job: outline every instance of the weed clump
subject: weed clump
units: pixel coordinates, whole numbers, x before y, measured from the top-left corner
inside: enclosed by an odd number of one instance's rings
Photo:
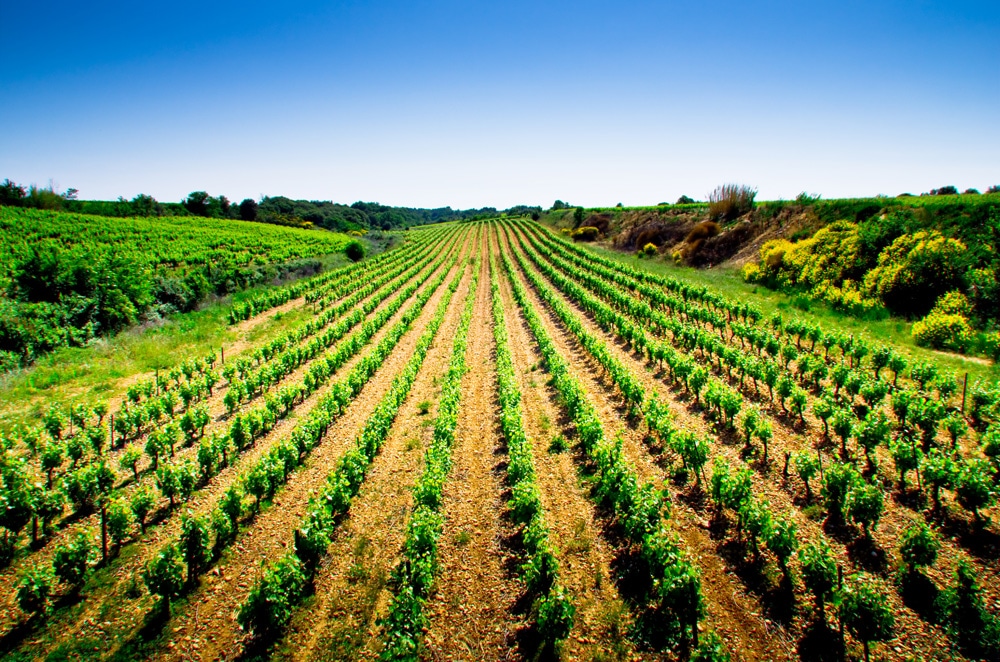
[[[733,184],[723,184],[708,195],[710,218],[725,221],[730,221],[753,210],[757,189],[745,185]]]

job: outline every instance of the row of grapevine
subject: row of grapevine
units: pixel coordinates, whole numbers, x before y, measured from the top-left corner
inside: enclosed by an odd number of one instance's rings
[[[209,474],[223,470],[227,449],[233,454],[227,462],[232,463],[234,455],[248,449],[255,439],[268,432],[283,413],[266,407],[235,417],[227,433],[207,441],[199,449],[199,459],[204,466],[211,467]],[[361,349],[434,271],[430,271],[419,280],[399,293],[392,303],[311,368],[310,386],[303,380],[302,388],[312,391],[320,387],[340,366]],[[334,386],[316,408],[329,412],[336,411],[343,401],[357,392],[384,357],[371,355],[359,363],[346,379]],[[186,498],[194,488],[196,471],[188,461],[178,464],[164,465],[157,472],[157,481],[165,496]],[[411,320],[415,317],[445,276],[444,271],[418,298],[386,339],[397,339]],[[273,472],[261,470],[245,474],[246,492],[260,499],[275,485]],[[137,490],[133,494],[130,504],[140,526],[151,506],[149,491]],[[226,523],[233,524],[234,518],[215,517],[212,524],[218,531],[217,540],[226,540]],[[326,425],[308,425],[304,428],[314,435]],[[229,492],[231,502],[240,491],[235,485]],[[297,444],[304,447],[307,436],[303,436]],[[108,499],[112,511],[117,500]],[[389,350],[382,343],[382,355]],[[264,462],[266,466],[273,468],[276,464]],[[230,513],[235,512],[234,507],[230,506]]]
[[[426,621],[423,611],[424,604],[431,592],[437,569],[437,548],[443,525],[441,511],[444,486],[451,469],[458,410],[461,399],[461,380],[467,370],[466,353],[468,333],[478,289],[479,263],[473,260],[471,282],[454,340],[448,369],[442,381],[440,399],[432,441],[425,455],[424,471],[413,489],[414,506],[409,519],[402,553],[403,559],[394,571],[394,592],[385,624],[385,644],[381,654],[382,660],[416,660]]]
[[[329,426],[341,416],[388,357],[419,315],[427,302],[448,276],[446,270],[424,291],[378,344],[362,358],[346,376],[335,384],[301,424],[297,425],[288,438],[278,443],[240,476],[216,505],[209,516],[198,519],[197,527],[201,533],[195,555],[190,555],[191,542],[183,527],[178,540],[165,546],[147,567],[143,577],[151,593],[158,595],[164,608],[185,588],[183,582],[179,582],[182,557],[187,563],[189,580],[206,569],[208,562],[219,557],[222,551],[236,540],[245,513],[252,517],[258,513],[264,500],[272,498],[293,472],[323,439]],[[211,529],[215,537],[214,543],[210,548],[207,533]],[[254,500],[250,508],[244,503],[245,496],[252,496]]]
[[[842,456],[847,457],[847,439],[856,437],[867,458],[881,445],[888,447],[903,476],[931,456],[931,443],[940,424],[952,438],[952,450],[957,452],[956,438],[967,429],[957,412],[947,415],[943,406],[902,389],[893,396],[892,403],[901,431],[900,440],[890,440],[884,416],[874,408],[885,400],[886,389],[865,388],[880,382],[870,382],[858,389],[864,397],[864,405],[856,407],[850,402],[838,405],[836,389],[833,393],[824,391],[823,397],[814,404],[813,411],[825,423],[830,420],[842,443]],[[717,408],[729,404],[727,423],[732,424],[742,405],[742,398],[722,381],[710,376],[704,368],[696,368],[697,359],[681,357],[676,350],[652,339],[641,328],[641,316],[633,315],[630,321],[586,293],[575,281],[582,277],[575,271],[569,279],[548,266],[532,250],[527,253],[559,287],[593,314],[602,327],[628,340],[649,358],[661,358],[670,367],[672,377],[679,377],[698,399],[702,387],[709,386],[706,394]],[[957,462],[947,485],[956,489],[958,502],[972,512],[976,524],[980,523],[979,510],[993,503],[996,496],[985,484],[988,476],[985,461],[980,457]],[[790,401],[792,412],[802,421],[809,394],[786,376],[778,378],[783,367],[776,363],[764,363],[766,383],[773,398],[771,387],[774,381],[779,403],[786,414],[785,399]],[[718,357],[720,375],[724,370],[730,380],[734,364],[743,379],[740,350],[718,342],[698,344],[703,359],[706,355]],[[610,298],[628,299],[605,283],[601,293]],[[994,458],[997,451],[988,439],[981,453]],[[922,448],[917,449],[914,442],[914,427],[921,432]]]
[[[664,520],[669,517],[670,504],[664,493],[651,483],[640,483],[635,471],[622,456],[620,440],[611,441],[606,438],[603,426],[584,390],[570,372],[565,358],[560,355],[515,275],[515,267],[504,253],[503,261],[514,298],[538,345],[546,367],[563,404],[575,424],[580,446],[597,468],[597,497],[610,508],[628,539],[639,548],[649,570],[651,588],[644,608],[655,612],[653,620],[661,630],[661,635],[679,649],[686,649],[693,643],[698,647],[699,621],[706,614],[698,569],[689,559]],[[700,643],[699,653],[706,656],[718,648],[717,637],[710,636]]]
[[[295,533],[292,549],[279,560],[264,566],[261,577],[257,580],[239,609],[238,620],[241,628],[258,636],[272,635],[285,626],[294,608],[306,595],[305,589],[314,578],[321,558],[325,555],[333,534],[340,520],[346,515],[366,476],[370,465],[380,450],[444,319],[448,306],[460,280],[457,276],[452,282],[427,328],[421,336],[410,360],[400,374],[395,377],[388,391],[369,418],[353,445],[337,462],[318,494],[310,499],[307,511]]]
[[[145,447],[156,484],[173,507],[174,496],[191,494],[199,479],[204,483],[229,464],[230,459],[250,446],[254,438],[264,433],[278,420],[288,414],[296,401],[304,398],[323,382],[323,372],[329,374],[330,368],[327,363],[321,371],[315,364],[302,383],[281,389],[280,398],[270,398],[265,405],[246,416],[236,416],[226,433],[204,440],[197,448],[198,472],[190,461],[173,462],[161,467],[160,459],[174,456],[176,443],[180,440],[180,428],[186,429],[188,446],[194,442],[207,422],[207,414],[199,409],[196,420],[188,411],[180,419],[180,427],[172,423],[149,435]],[[43,531],[62,510],[61,492],[65,491],[81,512],[98,503],[122,504],[129,494],[139,526],[144,528],[145,519],[153,505],[152,493],[139,484],[138,463],[142,454],[132,445],[120,457],[120,467],[133,473],[133,483],[114,489],[119,480],[114,475],[107,460],[77,468],[67,475],[66,490],[53,490],[51,483],[32,498],[37,505],[34,516],[42,519]],[[342,337],[365,317],[359,310],[328,331],[321,344],[310,345],[309,353],[313,355]],[[435,270],[431,268],[425,276],[409,286],[381,316],[380,326]],[[365,313],[371,312],[381,302],[379,297],[366,305]],[[114,514],[129,511],[124,506],[111,509]],[[107,513],[102,509],[102,530],[106,528]],[[43,464],[52,457],[48,452],[42,452]],[[102,536],[104,557],[107,551],[106,536]],[[383,298],[392,292],[387,290],[381,294]],[[99,484],[94,476],[104,476]],[[50,444],[46,449],[59,448]]]
[[[531,611],[537,630],[543,641],[554,644],[568,636],[572,628],[575,608],[560,581],[557,561],[550,539],[550,533],[543,513],[533,458],[532,445],[523,428],[523,410],[508,339],[507,328],[494,261],[491,255],[490,264],[493,328],[496,347],[496,368],[501,427],[508,452],[507,478],[511,488],[509,504],[514,520],[521,527],[520,534],[526,559],[519,567],[520,575],[533,599]]]
[[[406,258],[410,250],[418,246],[418,242],[411,242],[406,246],[386,252],[369,259],[358,265],[348,265],[335,269],[245,298],[241,301],[234,303],[230,311],[229,319],[230,325],[248,319],[303,296],[310,302],[324,295],[331,289],[337,289],[371,269],[395,263]]]
[[[828,510],[843,521],[845,514],[862,526],[866,536],[870,535],[869,527],[877,525],[883,504],[880,488],[862,478],[850,465],[836,465],[827,471],[824,491],[828,499]],[[739,489],[731,490],[720,488],[718,494],[721,500],[726,494],[731,494],[729,505],[739,516],[739,531],[751,530],[756,533],[751,539],[751,547],[756,550],[756,540],[760,538],[774,543],[775,552],[783,569],[792,550],[789,544],[794,538],[794,531],[786,520],[775,520],[770,516],[769,509]],[[741,422],[749,446],[755,433],[761,437],[765,446],[770,435],[770,424],[759,416],[759,412],[750,408]],[[691,448],[689,433],[673,434],[668,422],[664,429],[663,417],[655,416],[649,427],[656,430],[665,446],[675,446],[683,453],[685,447]],[[878,439],[886,428],[885,421],[870,413],[858,433],[861,440]],[[958,499],[966,504],[970,502],[970,492],[977,495],[982,494],[981,479],[968,478],[969,474],[980,472],[960,471],[959,476],[966,481]],[[816,470],[816,464],[806,454],[794,457],[808,488],[808,480]],[[725,399],[725,385],[713,380],[709,384],[706,401],[714,386]],[[693,391],[697,394],[706,375],[703,368],[696,368],[692,374],[700,372],[704,376],[695,382]],[[736,412],[730,412],[728,420],[720,415],[722,424],[732,424]],[[719,472],[719,486],[727,485],[726,472]],[[992,618],[982,609],[975,612],[986,614],[980,620],[991,622]],[[704,463],[705,453],[695,452],[699,462]],[[955,637],[960,640],[970,638],[969,632]],[[740,484],[749,485],[749,479],[744,479]],[[719,407],[719,399],[715,399],[714,406]],[[689,460],[682,454],[686,464]],[[855,633],[862,638],[864,633]]]

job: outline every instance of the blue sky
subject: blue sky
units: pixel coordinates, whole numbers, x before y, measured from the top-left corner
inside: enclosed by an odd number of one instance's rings
[[[5,0],[0,5],[0,123],[0,179],[78,189],[82,198],[108,199],[145,193],[172,202],[197,189],[238,199],[268,195],[419,206],[549,205],[557,198],[588,206],[653,204],[686,194],[701,199],[720,182],[741,182],[759,187],[761,199],[790,198],[802,191],[833,197],[919,192],[945,184],[983,189],[1000,181],[1000,16],[989,2],[519,2],[190,2],[153,3],[111,2],[30,4]]]

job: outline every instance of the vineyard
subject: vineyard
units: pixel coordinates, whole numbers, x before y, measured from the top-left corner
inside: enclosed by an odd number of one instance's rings
[[[0,315],[0,372],[29,364],[39,356],[62,346],[82,346],[100,336],[109,336],[141,321],[153,321],[177,312],[191,311],[212,295],[223,296],[294,274],[314,273],[322,267],[320,257],[341,252],[352,239],[346,235],[230,220],[177,218],[117,218],[0,206]]]
[[[1000,660],[1000,386],[954,375],[905,351],[787,314],[766,315],[753,304],[603,257],[530,220],[505,219],[414,227],[391,251],[243,298],[229,307],[228,320],[247,340],[155,373],[134,375],[104,400],[51,401],[37,420],[0,437],[0,651],[4,659],[727,660]],[[331,247],[255,239],[238,248],[241,265],[316,256]],[[185,269],[214,262],[205,237],[162,243],[151,263]],[[278,332],[255,338],[253,330],[292,310],[300,314]],[[100,225],[88,242],[135,242]]]

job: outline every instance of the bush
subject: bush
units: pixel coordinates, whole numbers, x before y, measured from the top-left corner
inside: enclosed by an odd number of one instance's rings
[[[588,242],[596,240],[599,236],[599,232],[598,228],[591,226],[583,226],[573,231],[571,237],[576,241]]]
[[[152,561],[150,561],[143,573],[143,580],[151,594],[161,596],[160,606],[164,609],[169,609],[170,600],[180,594],[184,585],[184,565],[181,553],[174,544],[169,544],[162,549]]]
[[[758,190],[749,186],[734,184],[724,184],[715,189],[708,197],[709,203],[709,214],[711,218],[726,221],[732,220],[754,209],[754,200]]]
[[[28,614],[45,613],[48,609],[48,603],[53,581],[52,571],[45,564],[37,564],[23,573],[17,587],[17,599],[20,609]]]
[[[911,333],[915,343],[920,346],[931,347],[937,349],[948,349],[963,352],[968,348],[973,339],[973,332],[968,320],[961,315],[944,313],[934,310],[923,319],[914,323]]]
[[[639,252],[639,257],[653,257],[658,253],[658,249],[656,245],[652,243],[647,243]]]
[[[53,558],[53,568],[56,576],[61,580],[75,589],[79,587],[85,576],[93,550],[92,542],[86,532],[79,532],[74,539],[56,549]]]
[[[936,302],[933,310],[944,314],[959,315],[968,319],[971,319],[974,313],[972,304],[966,296],[957,290],[952,290],[939,297]]]
[[[962,287],[967,258],[967,246],[957,239],[947,238],[935,231],[921,231],[900,236],[879,254],[877,266],[864,276],[864,289],[869,295],[877,297],[890,309],[902,314],[926,314],[941,295]]]
[[[859,576],[852,581],[847,582],[841,594],[840,613],[841,620],[850,632],[863,643],[866,662],[870,658],[869,643],[889,640],[894,637],[895,620],[891,609],[886,598],[871,579]]]
[[[291,616],[294,605],[299,601],[306,585],[306,577],[301,562],[293,553],[284,557],[265,570],[261,580],[251,591],[237,613],[237,621],[242,629],[257,635],[276,631],[285,625]]]
[[[351,261],[356,262],[364,258],[365,256],[365,247],[360,241],[352,240],[345,246],[344,253]]]

